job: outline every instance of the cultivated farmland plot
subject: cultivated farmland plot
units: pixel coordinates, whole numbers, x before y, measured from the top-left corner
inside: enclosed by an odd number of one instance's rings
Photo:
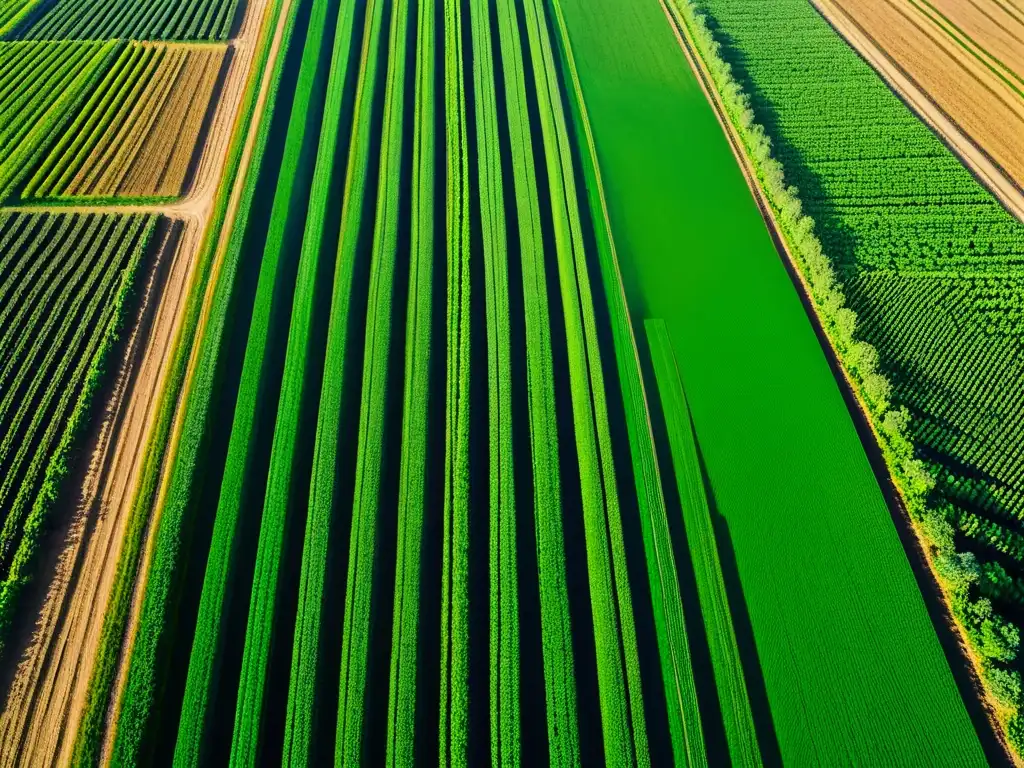
[[[181,195],[224,56],[223,47],[173,46],[138,43],[127,46],[78,112],[78,118],[69,125],[22,190],[22,198],[105,199],[120,197],[145,198],[169,198]]]
[[[1013,612],[1024,592],[1020,426],[1020,223],[1010,217],[802,0],[248,0],[31,0],[0,5],[0,626],[24,647],[34,619],[48,640],[14,672],[0,720],[0,765],[560,765],[980,765],[1007,757],[982,702],[1014,733],[1020,690]],[[96,469],[81,462],[101,405],[140,421],[140,454],[115,493],[122,526],[91,585],[88,610],[71,603],[68,633],[18,610],[18,595],[50,566],[47,530]],[[966,632],[986,685],[980,697],[924,560],[900,542],[903,509],[883,495],[886,461]],[[134,370],[121,336],[135,315],[158,319],[130,329],[155,405],[111,395],[109,369]],[[159,278],[171,233],[181,239],[165,300]],[[141,312],[138,274],[150,262],[152,280]],[[194,184],[212,162],[220,183]],[[74,664],[73,680],[46,667]]]
[[[13,622],[17,598],[30,577],[42,530],[68,470],[68,456],[86,425],[103,372],[113,354],[138,271],[156,223],[155,216],[81,216],[53,214],[0,214],[0,275],[0,367],[0,508],[3,512],[0,533],[0,644]]]

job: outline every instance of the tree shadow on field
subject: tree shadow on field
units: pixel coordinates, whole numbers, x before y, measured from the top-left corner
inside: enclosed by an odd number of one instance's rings
[[[701,447],[697,442],[696,446],[702,481],[706,491],[731,616],[754,721],[755,730],[763,764],[767,766],[782,766],[782,757],[771,711],[761,664],[754,637],[751,619],[740,580],[735,552],[727,520],[719,513],[708,475]]]
[[[699,601],[695,574],[682,512],[682,505],[672,459],[665,418],[657,388],[649,349],[646,343],[638,343],[638,350],[643,378],[648,387],[648,403],[658,463],[660,468],[673,551],[675,557],[703,733],[709,761],[713,764],[727,764],[729,760],[728,744],[710,652],[706,625]],[[782,759],[747,606],[739,578],[735,554],[726,519],[719,513],[700,447],[698,442],[696,446],[702,480],[708,501],[732,621],[752,711],[759,750],[764,766],[782,766]],[[636,322],[633,328],[639,339],[645,339],[643,324]]]

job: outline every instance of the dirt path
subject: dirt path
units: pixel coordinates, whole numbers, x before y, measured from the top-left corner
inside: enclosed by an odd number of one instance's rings
[[[45,766],[68,765],[83,706],[140,469],[139,461],[152,431],[192,279],[196,260],[226,162],[237,114],[248,83],[257,42],[272,0],[251,0],[237,38],[230,45],[232,58],[188,195],[168,205],[61,206],[60,211],[88,213],[149,213],[163,215],[172,221],[148,274],[135,324],[127,332],[126,349],[101,417],[84,453],[88,458],[70,502],[74,509],[54,513],[59,527],[52,537],[51,551],[42,554],[44,568],[35,603],[25,608],[36,611],[35,626],[9,645],[9,664],[14,666],[0,718],[0,768],[17,765]],[[239,174],[241,179],[251,157],[255,131],[250,131]],[[266,73],[255,115],[259,115],[270,83]],[[134,629],[139,600],[135,599],[129,631]],[[270,60],[272,65],[281,37],[279,28]],[[41,211],[34,205],[3,209]],[[232,208],[224,228],[229,232]]]
[[[280,53],[288,16],[293,0],[284,0],[281,6],[256,102],[250,129],[247,134],[228,204],[199,320],[196,338],[200,338],[210,313],[214,292],[225,252],[243,194],[247,170],[251,162],[257,138],[257,129],[272,85],[276,59]],[[142,606],[143,589],[152,559],[159,512],[163,507],[169,479],[165,472],[154,507],[158,515],[151,521],[141,561],[126,632],[126,638],[108,717],[113,717],[119,709],[127,673],[126,661],[130,656]],[[169,464],[173,459],[180,439],[183,419],[179,410],[167,449],[165,463]],[[194,344],[180,398],[186,398],[198,358],[199,345]],[[102,765],[108,764],[112,753],[115,730],[108,721],[104,737]],[[269,7],[271,0],[261,0],[262,4]]]
[[[87,449],[91,460],[84,472],[71,521],[55,544],[60,547],[57,563],[39,613],[34,635],[16,672],[0,722],[0,766],[67,764],[91,669],[91,650],[96,647],[102,625],[103,607],[110,593],[139,467],[133,459],[142,453],[169,360],[160,352],[168,346],[178,312],[185,303],[187,280],[199,230],[195,223],[169,226],[149,272],[136,323],[126,344],[125,355],[96,433]]]
[[[811,0],[812,4],[836,30],[879,74],[896,94],[929,126],[933,129],[975,175],[1002,203],[1014,215],[1024,222],[1024,192],[1002,168],[947,114],[877,45],[875,41],[832,0]]]

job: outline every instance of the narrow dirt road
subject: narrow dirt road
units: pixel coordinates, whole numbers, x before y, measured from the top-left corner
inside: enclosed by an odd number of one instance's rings
[[[1024,192],[1004,169],[998,164],[944,111],[904,71],[849,15],[832,0],[811,0],[812,4],[836,30],[880,75],[890,87],[922,120],[934,130],[976,176],[1014,216],[1024,221]]]
[[[202,308],[198,327],[197,336],[201,335],[210,311],[214,291],[209,289],[216,284],[245,185],[246,171],[250,165],[257,137],[257,128],[273,83],[274,64],[280,53],[289,11],[294,0],[283,0],[276,24],[253,115],[252,125],[246,136],[238,172],[235,177]],[[127,672],[126,660],[130,657],[141,611],[144,590],[139,587],[145,584],[153,553],[154,537],[158,517],[150,521],[150,528],[141,561],[126,632],[126,638],[108,717],[119,710]],[[182,420],[179,411],[167,449],[165,462],[172,462],[180,436]],[[103,765],[109,762],[113,748],[114,729],[108,721],[103,747]],[[194,345],[189,361],[186,382],[180,397],[185,398],[198,358],[198,345]],[[154,507],[158,515],[163,506],[168,480],[165,472]],[[267,6],[271,0],[260,0]]]
[[[0,766],[67,766],[85,699],[140,469],[139,461],[154,427],[159,404],[203,236],[224,170],[234,126],[250,76],[258,40],[272,0],[250,0],[237,38],[229,44],[231,59],[187,196],[168,205],[80,206],[59,209],[65,212],[160,214],[169,220],[145,281],[134,325],[125,331],[125,353],[118,370],[114,372],[112,389],[83,454],[83,470],[74,478],[81,484],[70,495],[73,509],[55,510],[51,550],[43,553],[42,583],[37,585],[35,601],[23,608],[36,614],[34,629],[11,641],[8,664],[15,664],[0,717]],[[249,156],[245,156],[239,175],[243,175]],[[29,210],[25,205],[3,210]]]

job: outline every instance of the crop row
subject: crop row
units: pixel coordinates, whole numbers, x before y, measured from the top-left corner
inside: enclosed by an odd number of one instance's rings
[[[141,217],[7,214],[0,219],[0,250],[3,256],[3,282],[0,286],[0,443],[0,510],[0,633],[6,634],[18,596],[30,577],[31,565],[49,513],[68,471],[68,459],[89,416],[93,395],[102,382],[108,356],[117,338],[137,271],[155,227],[155,217]]]
[[[58,198],[171,197],[181,194],[225,52],[211,48],[192,49],[148,44],[130,44],[125,49],[25,185],[21,195],[25,198]]]
[[[861,327],[873,337],[884,338],[893,350],[890,366],[895,396],[917,416],[912,423],[915,439],[933,455],[950,465],[945,474],[961,475],[957,467],[970,466],[987,478],[984,485],[1002,501],[986,505],[986,512],[1015,523],[1024,513],[1024,453],[1017,450],[1018,424],[1024,416],[1024,393],[1017,384],[1024,373],[1024,359],[1020,347],[1024,294],[1017,278],[1002,276],[902,276],[874,270],[851,282],[850,295],[865,307]],[[967,365],[981,374],[978,379],[963,372]]]
[[[228,38],[235,23],[240,0],[146,0],[139,2],[96,0],[63,0],[55,4],[24,27],[15,31],[17,38],[25,40],[99,40],[114,39],[186,41],[191,40],[224,40]]]
[[[166,682],[164,663],[174,640],[168,627],[180,594],[182,572],[188,561],[190,528],[183,524],[195,510],[193,477],[198,467],[198,456],[207,439],[206,423],[211,396],[218,386],[217,356],[228,325],[229,301],[244,247],[263,158],[271,139],[270,121],[260,120],[252,160],[246,176],[242,200],[222,258],[223,262],[212,288],[214,310],[204,326],[199,326],[198,357],[194,378],[182,382],[182,396],[188,401],[183,424],[165,434],[164,440],[176,441],[176,455],[163,500],[157,539],[141,609],[137,634],[128,663],[128,671],[115,729],[112,765],[133,766],[149,760],[150,736],[156,725],[154,705]],[[271,11],[287,13],[281,45],[282,54],[275,60],[273,85],[266,98],[268,113],[273,114],[281,89],[282,70],[293,38],[300,3],[285,5],[283,0],[277,0]],[[269,37],[263,37],[262,57],[269,55]],[[112,680],[103,685],[107,692]]]
[[[5,36],[17,27],[28,15],[32,13],[39,4],[40,0],[9,0],[0,7],[0,36]]]
[[[217,283],[185,412],[117,727],[114,764],[145,762],[149,745],[176,739],[176,766],[228,759],[241,766],[278,750],[287,764],[382,762],[401,766],[417,758],[464,766],[486,752],[505,765],[543,754],[562,766],[596,755],[621,765],[650,763],[649,728],[669,738],[647,710],[649,696],[673,695],[671,739],[687,732],[686,760],[704,761],[698,714],[678,690],[694,691],[676,577],[644,397],[633,389],[628,408],[614,370],[640,371],[609,242],[597,255],[587,178],[577,170],[578,91],[566,90],[563,46],[546,3],[307,2],[293,5],[273,96],[260,125],[262,165],[247,178],[243,215]],[[640,479],[612,443],[612,422],[627,417],[644,478]],[[646,514],[643,544],[631,544],[623,519],[639,506],[627,497],[648,483]],[[600,716],[600,738],[582,739],[580,711]],[[160,677],[172,657],[188,663],[183,685]],[[636,611],[660,616],[656,638],[638,633]],[[653,652],[655,674],[665,679],[643,680],[641,655]],[[181,586],[198,577],[204,586],[194,599]],[[649,581],[630,582],[635,568],[654,570]],[[613,280],[615,307],[599,310]],[[524,624],[520,606],[527,605],[536,624]]]
[[[72,118],[77,108],[92,91],[122,47],[120,43],[113,41],[104,43],[56,42],[50,43],[0,43],[0,115],[19,115],[17,120],[10,120],[0,127],[0,199],[8,198],[41,157],[54,137]]]

